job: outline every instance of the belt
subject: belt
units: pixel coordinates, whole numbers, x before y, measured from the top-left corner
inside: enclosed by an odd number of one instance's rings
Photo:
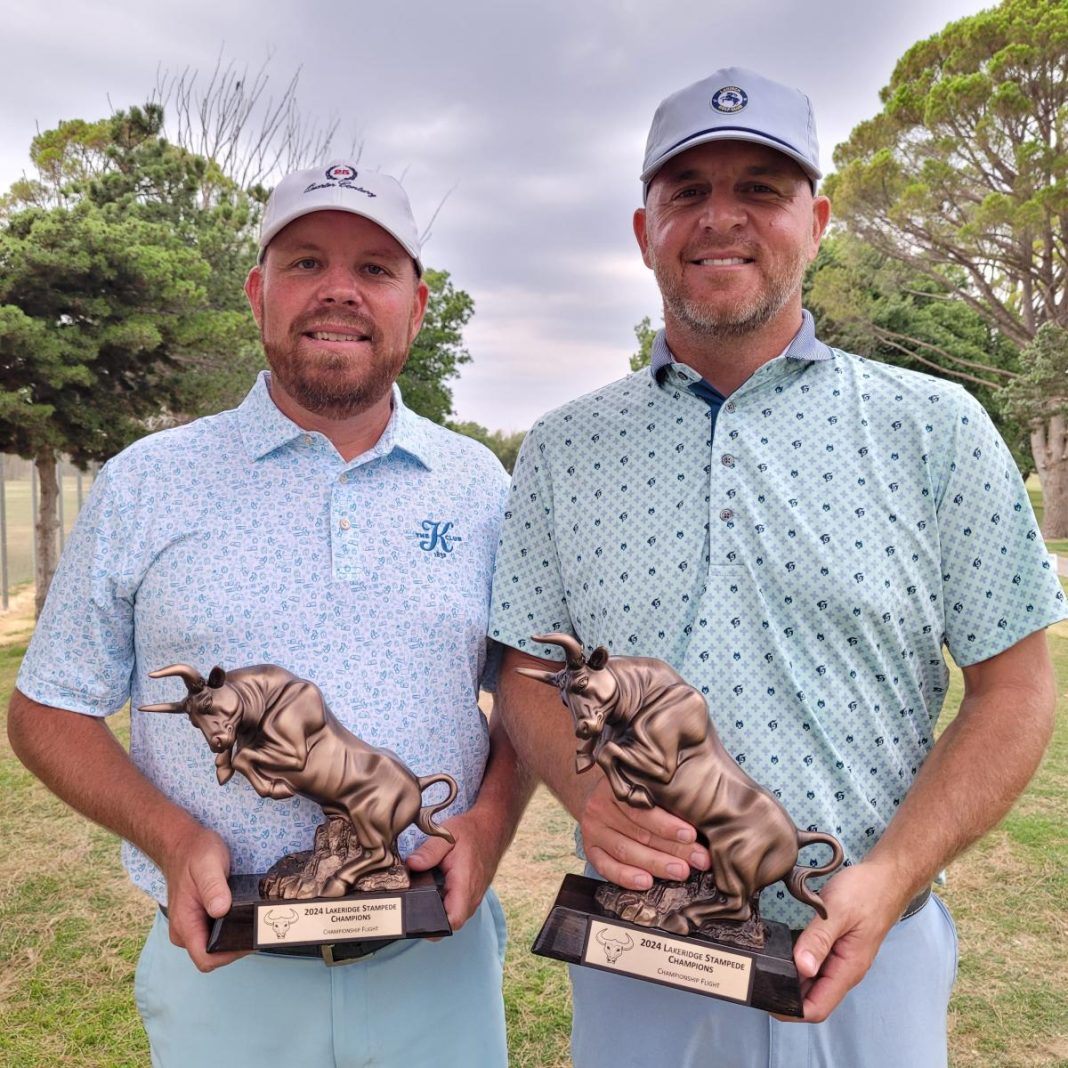
[[[321,959],[328,968],[371,958],[380,950],[393,943],[397,939],[378,940],[371,941],[360,941],[326,944],[300,945],[256,948],[254,952],[277,957],[289,957],[303,959]],[[160,903],[159,908],[164,918],[168,917],[167,908]]]

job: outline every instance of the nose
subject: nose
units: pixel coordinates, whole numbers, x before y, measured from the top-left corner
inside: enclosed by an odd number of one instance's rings
[[[323,304],[334,304],[355,305],[361,302],[362,296],[358,281],[358,277],[349,267],[338,264],[323,273],[317,296]]]
[[[744,224],[747,217],[745,208],[733,190],[713,190],[704,200],[700,220],[702,227],[715,232],[728,232]]]

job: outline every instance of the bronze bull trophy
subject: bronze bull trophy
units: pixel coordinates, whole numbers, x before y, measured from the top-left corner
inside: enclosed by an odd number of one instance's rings
[[[142,706],[139,711],[187,715],[215,754],[216,776],[225,786],[238,771],[261,797],[282,801],[298,794],[319,804],[325,820],[315,831],[313,849],[283,856],[266,874],[230,876],[234,905],[227,917],[217,921],[207,947],[212,951],[252,948],[306,955],[310,945],[330,963],[363,955],[398,937],[427,937],[451,934],[438,887],[432,872],[411,877],[397,852],[396,839],[410,825],[452,842],[451,832],[436,825],[431,818],[454,801],[457,783],[447,774],[418,777],[391,751],[368,745],[346,729],[329,710],[318,687],[273,664],[226,670],[214,666],[206,680],[192,666],[177,664],[150,673],[150,678],[179,677],[186,685],[187,695],[180,701]],[[422,792],[436,782],[447,784],[448,795],[436,805],[423,805]]]
[[[800,988],[793,962],[790,929],[759,917],[760,890],[782,879],[792,895],[826,916],[822,900],[805,885],[810,877],[830,874],[844,862],[842,847],[831,834],[798,829],[778,799],[744,773],[716,736],[704,697],[663,661],[638,657],[612,657],[600,646],[587,659],[577,638],[556,632],[532,640],[562,648],[567,660],[557,672],[519,667],[522,674],[558,688],[580,741],[575,764],[580,773],[599,765],[619,802],[638,808],[661,807],[694,825],[713,862],[710,873],[695,872],[684,882],[655,881],[651,890],[639,892],[569,874],[533,949],[537,953],[656,981],[790,1015],[802,1015]],[[829,846],[832,859],[818,867],[799,864],[799,850],[814,843]]]

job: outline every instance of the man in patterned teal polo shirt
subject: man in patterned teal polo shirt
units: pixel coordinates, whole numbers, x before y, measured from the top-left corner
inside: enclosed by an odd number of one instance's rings
[[[340,163],[286,176],[271,196],[263,222],[260,260],[246,287],[270,365],[238,409],[140,440],[103,468],[70,540],[18,678],[8,727],[15,751],[61,798],[124,837],[123,858],[134,882],[168,909],[157,917],[138,966],[135,991],[157,1067],[444,1064],[503,1066],[507,1061],[501,991],[504,921],[489,884],[528,794],[500,723],[489,726],[476,701],[491,658],[485,640],[492,562],[508,480],[489,451],[408,411],[394,383],[421,323],[426,302],[417,229],[404,192],[394,179]],[[262,872],[283,854],[309,848],[322,811],[308,799],[264,800],[239,776],[219,787],[212,753],[184,718],[133,713],[129,759],[102,718],[124,706],[179,699],[185,687],[176,679],[150,680],[148,672],[178,661],[206,669],[275,663],[318,684],[338,719],[368,743],[393,749],[419,776],[448,771],[458,782],[458,797],[442,822],[455,834],[455,849],[410,828],[399,841],[411,867],[422,870],[441,863],[453,936],[436,942],[399,941],[337,969],[311,958],[205,953],[207,922],[230,907],[227,872]]]
[[[719,736],[738,764],[781,799],[799,827],[831,832],[843,842],[849,864],[822,886],[826,921],[773,885],[763,894],[762,913],[801,931],[794,954],[804,985],[806,1024],[785,1023],[753,1009],[590,969],[573,968],[575,1065],[930,1067],[946,1062],[946,1008],[955,971],[955,935],[941,901],[925,898],[942,867],[1001,817],[1031,776],[1050,734],[1054,692],[1043,628],[1064,616],[1064,603],[1013,459],[979,405],[958,385],[833,350],[819,341],[801,302],[801,282],[829,218],[829,203],[814,191],[820,174],[812,111],[804,94],[733,67],[675,93],[655,113],[642,176],[647,199],[633,219],[637,241],[663,295],[665,327],[653,343],[652,366],[553,411],[532,428],[517,464],[496,563],[490,635],[508,645],[500,689],[506,721],[520,755],[543,777],[580,824],[587,860],[598,874],[636,890],[710,864],[691,827],[659,809],[645,812],[618,805],[600,770],[577,776],[571,723],[556,694],[513,669],[553,666],[561,650],[531,641],[531,634],[573,632],[586,648],[664,659],[705,695]],[[965,695],[956,719],[934,743],[948,678],[943,648],[964,668]]]

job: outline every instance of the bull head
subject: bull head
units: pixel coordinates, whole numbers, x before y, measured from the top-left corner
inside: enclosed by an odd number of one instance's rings
[[[197,670],[185,664],[176,664],[149,673],[149,678],[181,677],[188,691],[184,700],[139,706],[139,711],[152,713],[187,714],[193,725],[201,730],[213,751],[217,754],[227,751],[233,746],[241,711],[236,707],[232,694],[229,700],[217,700],[226,681],[226,671],[219,666],[213,667],[206,682]]]
[[[263,917],[265,923],[272,927],[278,939],[284,938],[292,924],[298,919],[298,914],[294,909],[290,908],[286,913],[276,913],[274,909],[269,910]]]
[[[580,773],[589,769],[594,764],[594,752],[609,707],[613,702],[618,689],[614,676],[607,672],[601,673],[609,658],[607,650],[599,645],[587,660],[581,644],[575,636],[557,632],[546,635],[533,635],[532,640],[541,644],[556,645],[564,651],[566,660],[565,667],[555,672],[532,668],[520,667],[516,669],[520,674],[555,687],[559,690],[562,701],[572,714],[576,734],[583,743],[576,752],[576,770]]]
[[[625,934],[623,938],[607,938],[605,929],[603,928],[597,931],[596,939],[604,948],[607,962],[614,964],[625,950],[629,949],[634,945],[633,940],[629,934]]]

